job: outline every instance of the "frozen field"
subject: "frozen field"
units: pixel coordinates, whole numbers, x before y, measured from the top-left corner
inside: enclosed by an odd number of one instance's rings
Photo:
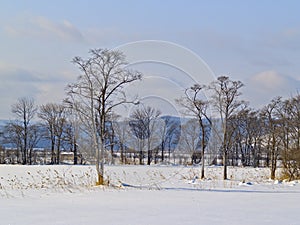
[[[144,225],[161,224],[180,225],[187,224],[194,225],[201,224],[205,225],[214,224],[218,225],[227,224],[232,225],[236,224],[241,225],[273,224],[296,225],[300,224],[300,182],[275,182],[268,179],[269,169],[237,168],[229,168],[229,174],[230,180],[222,181],[222,167],[206,167],[206,180],[197,179],[200,169],[196,167],[170,166],[106,166],[106,175],[110,183],[110,187],[95,187],[95,174],[94,167],[86,166],[28,166],[0,165],[0,224],[6,225],[21,224],[36,225],[40,224],[63,225],[91,224],[132,225]]]

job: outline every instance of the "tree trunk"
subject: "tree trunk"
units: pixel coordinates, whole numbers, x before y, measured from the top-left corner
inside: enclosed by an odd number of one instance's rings
[[[152,150],[150,148],[150,131],[148,131],[149,136],[147,141],[148,155],[147,165],[150,165],[152,160]]]
[[[29,154],[28,159],[29,165],[32,165],[32,151],[33,151],[31,147],[29,150]]]
[[[100,170],[100,153],[101,149],[99,149],[99,140],[97,136],[97,134],[98,133],[94,132],[92,137],[93,141],[93,146],[95,151],[96,157],[96,166],[97,178],[96,185],[102,185],[104,182],[103,176]],[[95,131],[95,128],[94,129]]]
[[[73,151],[74,155],[74,162],[73,160],[74,165],[77,165],[78,163],[77,148],[76,138],[74,136],[74,153]]]
[[[274,155],[277,153],[273,152],[271,154],[271,173],[270,177],[273,181],[275,178],[275,174],[277,166],[276,164],[277,162],[277,157]],[[275,149],[272,150],[275,151]]]
[[[143,151],[140,151],[139,156],[139,164],[142,165],[143,165]]]
[[[204,158],[205,150],[205,135],[206,131],[205,133],[205,128],[202,121],[199,123],[201,124],[202,132],[202,151],[201,155],[202,159],[201,177],[201,179],[204,179],[205,177],[205,156]]]
[[[276,139],[274,133],[272,136],[271,156],[271,177],[270,177],[273,181],[275,178],[275,174],[277,166],[277,158]]]
[[[25,165],[26,165],[27,162],[26,157],[27,159],[26,155],[26,151],[25,147],[22,147],[22,164]]]
[[[100,138],[101,143],[100,144],[100,154],[97,156],[99,157],[97,161],[97,168],[98,180],[96,184],[99,185],[103,185],[105,184],[104,177],[104,149],[105,151],[104,146],[105,148],[104,143],[105,145],[104,140],[103,138]],[[100,164],[99,162],[100,160]]]
[[[276,167],[273,167],[272,165],[271,172],[271,177],[270,177],[273,181],[275,178]]]
[[[151,150],[148,150],[148,156],[147,161],[147,165],[150,165],[151,163]]]
[[[104,185],[104,179],[103,175],[99,172],[98,173],[98,180],[96,184],[97,185]]]
[[[161,161],[164,162],[164,148],[165,148],[163,143],[162,145],[162,152]]]
[[[205,167],[204,163],[205,165],[204,151],[203,149],[202,152],[202,162],[201,175],[201,179],[204,179],[205,177]]]
[[[122,141],[120,144],[121,160],[121,163],[124,164],[125,164],[124,153],[124,147]]]
[[[59,137],[57,145],[57,158],[56,156],[57,159],[56,164],[60,164],[60,148],[61,142]]]
[[[51,139],[51,164],[54,164],[55,162],[55,141],[52,137]]]
[[[223,158],[223,179],[225,180],[229,179],[227,177],[227,149],[224,149]]]
[[[143,165],[143,159],[144,157],[142,147],[141,140],[138,140],[139,150],[140,151],[139,154],[139,164],[142,165]]]
[[[24,159],[23,164],[26,165],[27,163],[28,150],[27,147],[28,143],[27,145],[28,137],[28,128],[27,126],[26,113],[24,109],[24,118],[23,116],[24,122],[23,120],[24,128]]]

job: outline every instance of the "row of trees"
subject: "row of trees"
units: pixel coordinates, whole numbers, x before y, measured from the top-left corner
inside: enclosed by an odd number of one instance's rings
[[[202,169],[201,178],[204,178],[204,158],[205,148],[214,141],[218,142],[214,146],[218,148],[223,157],[223,163],[224,169],[223,178],[227,180],[227,165],[237,166],[240,162],[243,166],[259,166],[261,161],[271,169],[270,177],[274,180],[276,171],[279,161],[283,165],[285,176],[290,179],[300,178],[300,94],[285,100],[280,97],[276,97],[268,104],[260,110],[255,110],[249,107],[248,103],[239,99],[241,94],[240,89],[244,85],[239,81],[233,81],[225,76],[220,76],[208,86],[202,86],[197,84],[185,90],[185,96],[177,101],[185,110],[185,114],[192,115],[197,119],[202,136]],[[203,100],[200,90],[206,90],[210,95],[208,100]],[[209,106],[215,113],[217,120],[212,120],[208,113]]]
[[[127,99],[123,88],[127,85],[143,78],[139,71],[128,70],[125,57],[121,52],[99,49],[90,50],[90,56],[87,60],[76,56],[72,61],[79,69],[81,73],[76,82],[68,85],[66,89],[67,96],[62,104],[50,103],[38,107],[34,105],[33,99],[25,98],[19,99],[17,103],[12,106],[12,112],[15,116],[15,120],[10,122],[6,125],[2,135],[4,143],[12,143],[19,151],[18,159],[21,164],[32,164],[32,151],[42,137],[49,140],[51,152],[51,163],[60,163],[59,154],[62,148],[74,151],[74,164],[77,163],[78,148],[83,154],[94,156],[98,177],[98,184],[104,184],[104,165],[108,155],[113,163],[115,153],[120,152],[120,162],[126,163],[128,152],[138,158],[139,164],[144,164],[145,158],[148,164],[164,161],[166,156],[170,156],[176,152],[188,152],[194,161],[197,157],[202,160],[201,178],[205,177],[204,166],[207,152],[214,156],[210,163],[214,163],[221,154],[224,168],[224,179],[227,179],[227,165],[259,166],[264,165],[271,167],[271,179],[275,178],[275,173],[279,160],[282,164],[289,178],[293,179],[299,177],[300,125],[300,94],[285,100],[278,97],[273,99],[268,105],[259,110],[254,110],[244,101],[240,99],[243,82],[231,80],[228,76],[221,76],[208,85],[196,84],[186,89],[182,98],[176,100],[184,115],[190,118],[185,120],[169,116],[162,116],[160,110],[140,103],[135,99]],[[131,113],[130,118],[120,120],[114,109],[123,104],[136,104],[136,109]],[[40,123],[33,120],[37,117]]]
[[[60,164],[60,155],[61,149],[69,149],[73,150],[74,146],[74,127],[71,120],[70,111],[61,104],[53,103],[49,103],[42,105],[38,108],[35,103],[33,98],[19,98],[16,103],[12,105],[12,114],[14,115],[15,119],[7,123],[3,128],[1,137],[3,145],[9,146],[17,150],[17,162],[24,164],[33,164],[33,150],[38,147],[38,143],[45,142],[49,143],[48,147],[51,149],[51,164]],[[73,162],[77,165],[76,156]],[[41,119],[37,122],[37,118]]]

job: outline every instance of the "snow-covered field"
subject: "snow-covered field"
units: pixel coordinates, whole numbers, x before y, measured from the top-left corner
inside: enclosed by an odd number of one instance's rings
[[[38,225],[42,224],[61,225],[93,224],[130,225],[145,225],[160,224],[181,225],[188,224],[193,225],[202,224],[206,225],[215,224],[242,225],[273,224],[296,225],[300,224],[300,183],[272,181],[268,180],[269,170],[264,168],[229,168],[229,180],[222,181],[222,167],[206,167],[206,180],[198,180],[200,167],[170,166],[106,166],[106,176],[109,181],[110,186],[100,187],[94,186],[96,174],[93,166],[36,166],[0,165],[0,224],[7,225],[19,224]]]

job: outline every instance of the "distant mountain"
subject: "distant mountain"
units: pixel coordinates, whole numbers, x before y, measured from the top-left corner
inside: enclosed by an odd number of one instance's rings
[[[4,127],[9,121],[10,120],[0,120],[0,127]]]

